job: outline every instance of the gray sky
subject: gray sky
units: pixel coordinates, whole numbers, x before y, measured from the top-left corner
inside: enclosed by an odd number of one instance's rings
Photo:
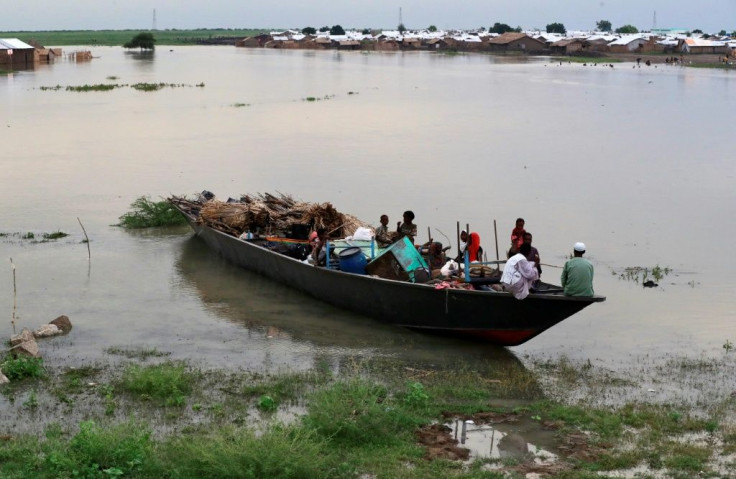
[[[461,0],[457,2],[440,0],[230,0],[0,0],[0,31],[45,30],[151,29],[154,9],[156,9],[157,29],[217,28],[294,28],[330,26],[338,24],[346,28],[395,28],[398,24],[400,6],[404,25],[409,29],[425,28],[432,24],[443,29],[488,27],[497,22],[528,29],[545,27],[548,23],[562,22],[568,30],[593,29],[597,20],[607,19],[616,27],[630,23],[641,30],[652,28],[655,10],[657,28],[701,29],[708,33],[736,30],[736,0]]]

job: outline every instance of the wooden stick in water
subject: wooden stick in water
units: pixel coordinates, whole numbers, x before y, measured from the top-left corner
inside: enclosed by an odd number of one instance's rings
[[[88,250],[88,259],[92,260],[91,259],[91,252],[90,248],[89,239],[85,229],[79,217],[77,217],[79,223],[82,229],[85,236],[86,241]]]
[[[16,275],[16,268],[13,262],[12,258],[10,258],[10,262],[12,267],[13,273],[13,285],[14,289],[13,306],[13,310],[11,322],[13,329],[13,334],[16,334],[15,319],[16,315],[17,303],[17,298]]]

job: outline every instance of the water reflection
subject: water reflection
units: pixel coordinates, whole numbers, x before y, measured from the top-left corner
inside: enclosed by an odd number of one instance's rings
[[[125,58],[134,60],[139,69],[146,71],[150,70],[153,64],[155,57],[155,51],[151,50],[129,51],[127,50],[123,53],[125,54]]]

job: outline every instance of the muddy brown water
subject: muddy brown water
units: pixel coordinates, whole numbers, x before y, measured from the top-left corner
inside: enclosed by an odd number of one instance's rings
[[[608,297],[525,344],[500,354],[504,357],[574,358],[617,371],[637,365],[643,356],[656,364],[676,355],[722,355],[725,340],[735,341],[733,256],[727,243],[736,233],[736,171],[732,138],[736,77],[732,72],[671,67],[633,69],[626,62],[611,68],[553,64],[543,59],[512,61],[481,55],[444,56],[426,53],[362,53],[255,50],[226,47],[173,47],[144,56],[117,48],[91,48],[95,59],[87,63],[60,62],[0,78],[0,189],[3,193],[0,233],[65,231],[71,236],[51,243],[36,243],[11,235],[0,239],[0,333],[12,335],[13,277],[9,258],[16,265],[17,327],[35,327],[63,313],[75,324],[71,335],[41,344],[49,363],[74,364],[109,359],[109,347],[155,348],[201,364],[262,370],[299,369],[349,356],[386,355],[419,362],[482,361],[499,355],[493,347],[403,331],[323,304],[223,262],[183,228],[128,231],[112,226],[136,197],[187,194],[207,189],[224,198],[248,192],[285,192],[305,201],[331,202],[339,209],[375,223],[384,212],[395,222],[406,208],[415,211],[420,241],[426,241],[428,225],[436,239],[454,246],[457,220],[480,233],[485,250],[495,259],[493,220],[497,221],[502,250],[517,216],[524,217],[544,263],[561,267],[576,241],[583,241],[596,268],[595,291]],[[108,92],[46,91],[39,87],[140,82],[181,84],[146,93],[125,86]],[[622,276],[628,266],[671,268],[652,290]],[[81,219],[91,239],[91,261],[77,220]],[[547,265],[542,278],[556,282],[561,270]]]

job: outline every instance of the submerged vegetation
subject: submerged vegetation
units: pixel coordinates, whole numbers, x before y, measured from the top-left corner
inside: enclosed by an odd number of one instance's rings
[[[16,232],[11,233],[5,232],[0,233],[0,238],[9,238],[7,239],[17,238],[21,240],[30,240],[31,243],[49,243],[68,236],[70,234],[60,231],[53,232],[36,234],[38,233],[28,232],[24,233]]]
[[[131,88],[140,91],[157,91],[164,88],[186,88],[197,87],[201,88],[205,86],[203,82],[195,85],[168,83],[148,83],[141,82],[133,84],[99,84],[75,86],[68,86],[64,87],[60,85],[52,86],[42,86],[38,88],[43,91],[58,91],[64,89],[65,91],[78,92],[109,91],[121,88]],[[108,79],[116,79],[116,77],[108,77]]]
[[[179,211],[174,208],[168,201],[162,201],[154,202],[148,196],[143,196],[136,199],[131,205],[131,210],[119,217],[120,222],[119,226],[131,229],[154,227],[182,225],[187,223]]]
[[[673,270],[669,267],[662,267],[658,264],[653,267],[643,267],[639,266],[633,267],[627,267],[620,271],[612,270],[612,274],[617,276],[622,280],[631,281],[638,284],[640,283],[646,286],[649,286],[656,282],[658,282],[673,272]]]
[[[333,94],[328,94],[323,97],[319,97],[309,96],[303,99],[303,101],[309,102],[313,102],[323,100],[328,100],[333,98],[336,96]]]

